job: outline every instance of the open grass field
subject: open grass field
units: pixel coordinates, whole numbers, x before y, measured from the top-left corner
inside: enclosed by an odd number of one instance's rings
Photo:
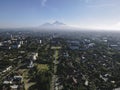
[[[33,82],[30,82],[30,78],[28,74],[28,69],[20,69],[19,71],[23,73],[23,81],[25,85],[25,90],[29,90],[29,86],[30,87],[35,84],[37,83]]]
[[[40,72],[45,72],[49,70],[49,68],[47,64],[37,64],[37,70]]]
[[[59,46],[52,46],[51,49],[61,49],[61,47]]]

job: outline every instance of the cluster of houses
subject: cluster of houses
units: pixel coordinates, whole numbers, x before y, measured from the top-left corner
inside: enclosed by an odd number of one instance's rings
[[[1,74],[3,74],[9,71],[14,67],[11,66],[9,66],[1,72],[0,73]]]
[[[86,86],[86,88],[89,84],[89,82],[86,76],[87,75],[85,75],[81,72],[82,71],[78,69],[77,64],[75,67],[73,63],[73,62],[75,63],[79,63],[75,61],[74,61],[71,59],[70,60],[71,56],[68,51],[64,51],[62,54],[62,59],[60,59],[60,63],[58,63],[63,65],[63,68],[66,67],[66,69],[62,70],[61,75],[60,73],[60,78],[61,80],[59,81],[64,81],[64,83],[68,83],[71,84],[72,87],[77,87],[75,86],[78,85],[79,82],[83,83],[84,81],[84,86]],[[63,73],[62,72],[64,72],[64,74],[65,78],[61,77]],[[84,59],[85,59],[85,57],[81,57]],[[73,89],[77,90],[75,88]],[[63,59],[64,57],[64,61]],[[66,72],[66,76],[65,74]]]
[[[2,87],[2,90],[24,90],[24,87],[23,78],[21,74],[16,72],[17,73],[13,73],[8,76],[4,79],[2,85],[3,83]]]
[[[34,66],[34,61],[36,61],[38,57],[38,53],[36,52],[32,52],[31,54],[30,52],[28,56],[29,60],[29,65],[26,67],[30,68],[33,68]]]
[[[68,48],[68,49],[73,50],[86,50],[90,48],[95,48],[93,47],[97,45],[93,42],[91,42],[96,40],[102,42],[100,43],[104,43],[109,47],[107,48],[118,50],[120,50],[120,41],[119,40],[117,41],[116,42],[111,39],[110,39],[107,37],[103,37],[101,38],[97,38],[93,40],[87,39],[86,38],[81,41],[79,40],[68,40],[66,41]],[[56,42],[55,40],[54,42]],[[58,41],[57,40],[57,42],[58,42]]]
[[[67,41],[67,42],[69,49],[74,50],[79,50],[80,48],[80,42],[75,40],[71,41]]]
[[[60,45],[60,41],[59,38],[52,38],[51,41],[51,46],[59,46]]]
[[[109,37],[104,37],[100,39],[101,42],[106,44],[107,46],[108,44],[108,48],[111,49],[120,50],[120,41],[116,39],[116,41],[115,41]]]
[[[78,40],[69,40],[65,41],[67,42],[68,49],[73,50],[85,50],[91,48],[95,46],[95,43],[94,43],[87,39],[85,39],[81,42]]]
[[[7,40],[0,42],[0,48],[3,49],[19,49],[24,43],[25,42],[21,39],[16,38],[12,38],[9,40]]]
[[[119,66],[117,64],[117,60],[116,62],[112,59],[113,57],[108,53],[107,52],[109,52],[109,48],[106,52],[107,48],[108,48],[107,44],[104,44],[107,46],[102,45],[102,43],[100,45],[99,42],[87,39],[83,39],[82,41],[76,40],[67,40],[65,45],[70,49],[67,50],[65,46],[65,50],[62,51],[61,59],[60,59],[59,63],[62,69],[62,71],[60,71],[60,76],[62,78],[61,81],[63,80],[64,82],[68,84],[68,83],[72,86],[76,88],[80,81],[85,87],[88,87],[96,80],[100,81],[99,86],[98,86],[95,84],[98,89],[99,89],[103,86],[101,84],[103,81],[104,85],[112,85],[114,86],[118,84],[118,80],[115,79],[113,75],[113,71],[114,72],[118,70],[119,70]],[[108,41],[110,40],[105,39],[101,42],[107,43],[109,43],[111,48],[116,47],[120,46],[115,44],[113,44]],[[80,50],[82,45],[85,46],[83,51]],[[102,49],[102,47],[106,48],[106,49]],[[64,79],[62,76],[63,73]],[[101,49],[97,48],[100,47]],[[109,87],[111,86],[107,86]],[[117,90],[116,88],[115,90]],[[58,67],[59,69],[59,66]],[[107,71],[104,71],[105,70]]]

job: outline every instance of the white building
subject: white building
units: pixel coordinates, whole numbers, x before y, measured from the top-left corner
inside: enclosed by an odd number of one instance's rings
[[[37,60],[38,56],[38,53],[32,53],[31,57],[33,57],[30,59],[34,60]]]

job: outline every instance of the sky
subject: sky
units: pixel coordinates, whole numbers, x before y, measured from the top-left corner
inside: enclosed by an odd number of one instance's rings
[[[59,21],[71,26],[76,27],[84,28],[99,29],[113,29],[120,30],[120,0],[0,0],[0,28],[23,27],[36,27],[44,23],[49,22]]]

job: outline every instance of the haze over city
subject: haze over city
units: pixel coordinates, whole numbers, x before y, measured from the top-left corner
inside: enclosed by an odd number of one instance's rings
[[[120,0],[0,0],[0,90],[120,90]]]
[[[15,28],[37,27],[45,23],[53,23],[56,21],[62,22],[68,26],[87,29],[95,29],[116,30],[120,30],[120,11],[119,13],[120,7],[120,0],[0,0],[0,28]]]

